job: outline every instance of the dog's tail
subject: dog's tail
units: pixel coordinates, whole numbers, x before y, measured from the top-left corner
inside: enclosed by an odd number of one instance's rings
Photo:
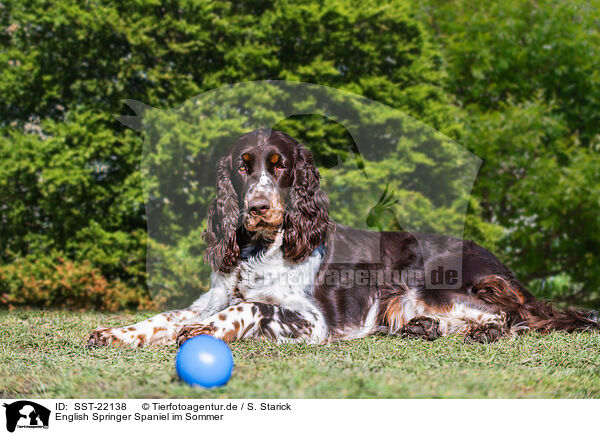
[[[523,305],[519,311],[519,315],[526,323],[530,329],[544,332],[548,332],[552,330],[560,330],[569,332],[591,330],[596,330],[600,329],[598,321],[598,313],[594,311],[588,311],[572,307],[561,310],[557,309],[547,302],[534,300]]]
[[[594,311],[588,311],[577,308],[570,307],[563,310],[556,308],[547,302],[538,300],[517,281],[509,280],[503,277],[495,275],[490,276],[479,282],[473,287],[473,291],[478,298],[493,305],[500,306],[508,314],[510,324],[519,325],[528,329],[543,332],[558,330],[570,332],[600,329],[598,313]]]

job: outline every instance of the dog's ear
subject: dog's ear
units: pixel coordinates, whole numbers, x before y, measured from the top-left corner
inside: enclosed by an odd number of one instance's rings
[[[238,226],[239,214],[238,196],[231,181],[231,160],[229,155],[219,159],[217,170],[217,195],[210,205],[208,211],[207,227],[202,236],[208,245],[204,257],[205,261],[209,262],[214,270],[219,270],[226,273],[238,263],[240,252],[236,239],[236,230]]]
[[[283,242],[284,256],[292,262],[299,262],[305,259],[325,241],[329,222],[329,200],[326,194],[321,191],[319,183],[320,176],[310,152],[298,143],[296,162],[294,173],[294,181],[289,193],[284,221],[284,238]]]

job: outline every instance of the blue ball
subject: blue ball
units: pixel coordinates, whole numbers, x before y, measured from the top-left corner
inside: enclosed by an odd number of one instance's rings
[[[231,351],[225,342],[221,340],[208,335],[199,335],[188,340],[182,345],[178,352],[175,363],[177,373],[182,380],[193,386],[201,386],[207,388],[222,386],[227,383],[231,375],[233,368],[233,357]]]

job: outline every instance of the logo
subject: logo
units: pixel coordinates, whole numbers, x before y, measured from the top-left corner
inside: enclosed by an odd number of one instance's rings
[[[6,427],[9,432],[14,432],[16,428],[26,428],[28,429],[43,428],[47,430],[51,411],[43,406],[31,401],[22,400],[7,404],[2,404],[6,409]]]

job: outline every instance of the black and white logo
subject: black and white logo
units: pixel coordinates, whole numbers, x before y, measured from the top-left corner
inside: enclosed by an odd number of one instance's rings
[[[43,406],[31,401],[22,400],[7,404],[2,404],[6,409],[6,427],[9,432],[14,432],[16,428],[22,429],[48,428],[51,411]]]

